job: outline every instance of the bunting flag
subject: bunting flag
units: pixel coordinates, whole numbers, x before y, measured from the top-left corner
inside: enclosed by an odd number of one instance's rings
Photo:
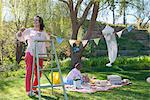
[[[73,43],[77,42],[75,41],[77,40],[69,40],[69,44],[73,47]]]
[[[131,32],[132,28],[133,28],[131,24],[129,27],[127,27],[128,32]]]
[[[95,38],[94,41],[96,44],[97,46],[100,40],[100,38]]]
[[[82,41],[83,47],[87,44],[88,40],[84,40]]]
[[[120,38],[124,30],[122,30],[116,33],[118,36]]]
[[[59,45],[60,44],[64,41],[63,40],[61,37],[57,37],[56,39]]]

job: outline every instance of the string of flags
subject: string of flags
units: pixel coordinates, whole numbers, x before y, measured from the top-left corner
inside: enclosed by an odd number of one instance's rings
[[[70,38],[69,43],[73,48],[73,44],[76,42],[81,42],[83,46],[85,46],[89,40],[72,40]],[[114,34],[118,34],[116,35],[120,38],[123,32],[123,31],[127,29],[128,32],[131,32],[133,28],[133,26],[132,25],[128,26],[128,27],[123,29],[120,31]],[[60,44],[66,39],[59,37],[52,34],[50,35],[55,38],[56,38],[57,43]],[[94,40],[94,41],[97,46],[101,38],[96,38],[94,39],[90,39],[90,40]]]
[[[116,32],[114,35],[114,28],[110,27],[112,26],[106,25],[104,29],[103,28],[102,33],[105,39],[107,45],[108,53],[109,60],[110,62],[106,64],[106,66],[111,67],[115,60],[116,60],[118,51],[117,43],[115,34],[120,38],[124,30],[127,29],[128,32],[132,32],[131,31],[133,27],[132,26],[128,26],[128,27],[121,30],[122,31]],[[83,46],[83,47],[87,44],[89,40],[72,40],[70,38],[69,43],[71,45],[71,49],[72,49],[74,53],[78,53],[80,51],[80,47]],[[55,37],[57,42],[59,43],[57,44],[61,44],[62,43],[64,39],[60,37],[58,37],[52,34],[51,36]],[[90,39],[90,40],[94,40],[94,41],[97,46],[101,38],[96,38],[94,39]]]
[[[63,42],[63,38],[59,37],[56,38],[56,39],[59,45],[60,44]]]
[[[127,28],[128,32],[129,32],[133,29],[132,25],[131,25]]]

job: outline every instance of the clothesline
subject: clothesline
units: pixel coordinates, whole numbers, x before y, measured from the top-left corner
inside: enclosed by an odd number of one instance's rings
[[[57,36],[53,34],[50,35],[55,38],[58,44],[60,44],[65,40],[69,41],[69,42],[72,47],[72,43],[74,43],[76,41],[81,41],[83,44],[84,46],[85,42],[91,41],[89,40],[94,40],[94,41],[97,46],[99,42],[101,38],[101,37],[88,40],[77,40],[71,39],[63,38],[59,36]],[[128,27],[121,30],[121,31],[114,33],[117,34],[118,37],[120,38],[124,30],[125,32],[126,28],[129,33],[132,29],[133,28],[131,24],[129,27],[128,25]]]

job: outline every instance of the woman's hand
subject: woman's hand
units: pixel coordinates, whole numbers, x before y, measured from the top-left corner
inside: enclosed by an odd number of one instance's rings
[[[21,28],[17,34],[19,38],[20,37],[22,36],[22,32],[26,29],[25,28]]]
[[[20,31],[22,32],[27,28],[21,28]]]

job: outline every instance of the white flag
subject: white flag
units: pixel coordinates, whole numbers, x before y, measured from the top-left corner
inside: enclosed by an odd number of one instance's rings
[[[73,46],[73,44],[77,41],[75,40],[69,40],[70,45]]]
[[[100,38],[95,38],[94,41],[96,44],[97,45],[98,45]]]
[[[88,40],[82,40],[83,47],[87,44]]]
[[[120,31],[116,33],[118,36],[120,38],[122,34],[123,30]]]

